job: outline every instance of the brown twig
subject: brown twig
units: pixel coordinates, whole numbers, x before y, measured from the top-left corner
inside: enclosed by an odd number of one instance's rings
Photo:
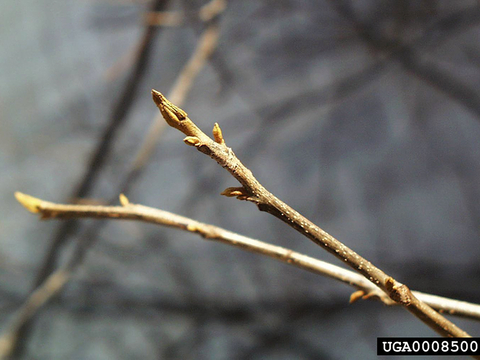
[[[355,287],[362,292],[354,294],[353,299],[368,299],[373,298],[378,299],[387,305],[399,305],[390,299],[386,294],[360,274],[302,254],[289,249],[273,245],[257,240],[208,224],[162,210],[137,204],[130,203],[124,195],[120,195],[121,206],[83,205],[70,205],[58,204],[46,201],[18,192],[15,195],[17,199],[25,208],[34,213],[38,213],[42,219],[90,218],[103,219],[136,220],[179,229],[196,233],[209,240],[214,240],[249,251],[271,257],[299,268],[335,279]],[[480,305],[455,300],[413,291],[416,295],[439,311],[459,316],[480,320]]]
[[[59,292],[71,277],[71,272],[66,269],[60,269],[49,275],[42,285],[33,291],[25,303],[21,307],[18,313],[2,336],[0,338],[0,359],[5,359],[13,352],[16,345],[22,328],[37,312],[41,307]]]
[[[215,142],[199,129],[188,116],[186,112],[171,103],[158,91],[152,90],[153,99],[167,123],[187,135],[183,142],[189,145],[196,147],[199,151],[209,156],[232,174],[242,186],[237,188],[228,188],[222,193],[227,196],[234,196],[241,200],[251,201],[257,205],[260,211],[265,211],[278,218],[335,256],[383,290],[394,301],[399,303],[442,336],[459,337],[470,337],[468,334],[427,305],[417,299],[406,285],[400,283],[349,248],[266,190],[253,175],[251,171],[242,164],[231,149],[227,147],[222,138],[216,137]]]
[[[333,8],[348,21],[366,45],[377,52],[383,53],[383,58],[397,61],[410,73],[427,84],[439,90],[452,99],[461,104],[478,116],[480,112],[480,97],[477,91],[463,83],[456,77],[443,70],[433,62],[428,60],[424,55],[425,46],[431,49],[451,38],[451,36],[478,24],[480,20],[480,9],[477,5],[455,12],[436,21],[431,25],[426,27],[422,35],[409,41],[392,41],[386,37],[381,36],[381,33],[359,19],[346,2],[335,0],[329,0]]]
[[[184,23],[184,18],[183,14],[177,11],[160,11],[154,12],[153,11],[145,13],[145,23],[149,26],[178,26]]]
[[[145,19],[146,24],[150,26],[177,26],[185,24],[187,19],[187,16],[181,12],[177,11],[151,11],[146,14]],[[205,22],[211,21],[213,19],[225,10],[227,1],[225,0],[211,0],[210,2],[202,6],[199,11],[194,15],[202,21]]]
[[[134,67],[129,75],[122,92],[112,111],[109,122],[100,139],[88,162],[87,169],[79,183],[73,191],[71,198],[75,199],[86,197],[95,183],[99,174],[109,155],[116,136],[125,123],[129,112],[136,97],[141,80],[145,73],[153,50],[154,41],[159,30],[156,27],[150,26],[145,28],[143,35],[139,40],[139,49]],[[39,271],[34,283],[35,288],[43,282],[54,269],[56,260],[61,247],[78,228],[78,224],[73,221],[64,224],[58,228],[53,238],[48,252]],[[151,7],[153,9],[163,8],[167,3],[161,0],[153,0]]]
[[[121,206],[79,205],[66,205],[49,202],[17,192],[15,195],[17,199],[25,208],[34,213],[39,213],[42,219],[94,218],[101,219],[126,219],[142,221],[176,228],[196,233],[209,240],[214,240],[252,252],[268,256],[302,269],[338,280],[357,288],[350,298],[350,303],[361,299],[377,299],[388,305],[399,305],[376,286],[362,276],[352,271],[313,258],[282,247],[276,246],[240,235],[224,229],[161,210],[131,203],[122,194],[120,198]],[[17,341],[18,334],[23,325],[31,319],[42,306],[59,293],[65,284],[69,281],[78,262],[69,262],[66,266],[52,273],[41,286],[36,289],[22,306],[6,330],[0,338],[0,359],[7,358]],[[417,292],[412,292],[420,299],[441,312],[474,319],[480,319],[480,305],[465,302]]]
[[[219,32],[218,24],[211,23],[206,29],[200,38],[193,54],[177,78],[170,93],[170,97],[180,104],[184,102],[187,94],[200,71],[204,67],[207,60],[215,49],[218,42]],[[165,123],[159,113],[153,120],[145,138],[140,147],[134,160],[127,180],[136,176],[138,171],[145,165],[150,157],[165,126]],[[125,191],[125,185],[122,191]]]
[[[75,269],[82,261],[86,248],[91,241],[79,243],[69,263],[65,268],[53,272],[54,261],[61,243],[65,241],[70,232],[74,232],[77,225],[74,218],[73,222],[67,223],[60,227],[47,257],[35,283],[35,289],[27,302],[23,306],[14,324],[19,324],[8,332],[17,334],[7,341],[3,338],[0,343],[0,359],[5,352],[10,352],[15,348],[18,341],[24,337],[18,334],[41,306],[55,296],[69,279]],[[218,24],[211,22],[204,31],[192,56],[178,76],[170,95],[182,104],[194,80],[215,48],[218,40],[219,32]],[[146,164],[151,155],[165,124],[158,115],[153,122],[122,185],[122,191],[126,191]],[[59,271],[69,275],[65,278],[65,282],[52,293],[40,289],[50,289],[50,279],[56,275]],[[145,60],[141,60],[146,47],[152,44],[144,39],[136,46],[135,55],[138,66],[144,67]],[[86,193],[85,184],[93,182],[95,178],[90,170],[74,195],[75,199]],[[49,294],[41,304],[37,302],[35,294],[40,293]],[[96,228],[90,228],[88,234],[91,239],[95,238]],[[104,141],[113,139],[113,135],[106,136],[99,148],[104,149]],[[219,1],[212,1],[217,11],[221,8],[214,4]],[[127,108],[126,101],[121,101],[122,106]],[[138,78],[139,71],[135,68],[134,72]],[[129,81],[127,89],[132,86]],[[150,27],[146,33],[150,35]],[[98,158],[98,150],[94,158]],[[207,5],[201,9],[208,9]],[[113,112],[117,114],[118,110]]]
[[[152,26],[147,26],[139,40],[135,64],[127,78],[123,89],[112,110],[109,121],[88,161],[87,168],[82,178],[72,191],[71,199],[86,197],[97,180],[99,174],[110,154],[113,143],[126,122],[127,116],[136,97],[138,89],[148,65],[157,33],[162,29]],[[48,251],[34,280],[33,288],[35,289],[42,284],[54,270],[60,251],[70,238],[79,228],[78,224],[73,220],[64,223],[58,228],[52,238]],[[12,346],[12,351],[20,357],[25,348],[29,332],[29,323],[27,322],[20,331],[22,333],[15,339],[19,341]],[[151,0],[151,10],[159,10],[166,6],[168,1],[162,0]]]

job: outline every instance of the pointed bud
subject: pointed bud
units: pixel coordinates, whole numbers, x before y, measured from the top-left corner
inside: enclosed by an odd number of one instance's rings
[[[184,143],[190,146],[197,146],[200,142],[200,141],[197,137],[193,136],[188,136],[183,139]]]
[[[120,204],[123,206],[128,206],[130,204],[128,199],[124,194],[120,194],[119,197]]]
[[[217,122],[215,124],[213,130],[213,134],[215,142],[221,144],[221,145],[225,145],[225,143],[221,129]]]

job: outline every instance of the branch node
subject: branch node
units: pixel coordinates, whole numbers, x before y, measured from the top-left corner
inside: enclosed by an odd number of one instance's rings
[[[23,193],[17,191],[14,195],[19,203],[24,206],[27,210],[33,213],[39,213],[41,208],[42,200]]]
[[[200,139],[198,137],[192,136],[188,136],[183,139],[184,143],[190,146],[198,146],[200,142]]]
[[[387,277],[385,284],[385,287],[391,299],[405,306],[409,306],[412,301],[411,293],[407,286],[398,282],[391,277]]]
[[[222,145],[225,145],[225,141],[223,137],[222,131],[218,123],[215,123],[214,127],[213,128],[213,134],[215,142]]]

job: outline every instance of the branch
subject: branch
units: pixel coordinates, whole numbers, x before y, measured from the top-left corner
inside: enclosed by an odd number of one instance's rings
[[[89,240],[79,242],[67,266],[53,273],[54,259],[57,255],[59,246],[70,233],[74,232],[78,224],[74,222],[65,222],[59,229],[46,259],[35,282],[35,289],[28,301],[23,305],[18,317],[14,322],[18,324],[18,328],[13,328],[8,332],[16,335],[7,341],[4,336],[0,342],[0,360],[6,352],[11,353],[16,346],[16,342],[23,337],[19,332],[23,326],[41,307],[44,303],[48,301],[61,290],[64,284],[53,292],[46,291],[45,288],[52,289],[48,286],[50,279],[55,277],[61,271],[69,274],[65,279],[65,283],[69,280],[74,270],[82,261],[87,247],[93,242],[96,237],[97,227],[91,227],[84,238]],[[171,97],[182,103],[200,71],[204,66],[218,43],[219,29],[217,22],[213,21],[209,23],[199,39],[194,52],[189,60],[178,76],[170,94]],[[130,188],[135,180],[139,175],[151,156],[165,125],[160,116],[156,116],[147,134],[138,151],[135,159],[129,169],[121,186],[123,192]],[[200,13],[202,20],[208,21],[220,14],[223,9],[220,5],[227,5],[225,0],[213,0],[208,4],[202,7]],[[138,58],[138,64],[146,47],[151,45],[151,40],[147,41],[144,39],[135,47],[135,51],[127,56]],[[35,296],[39,291],[43,294],[48,294],[40,304]],[[88,180],[83,181],[81,187],[85,187],[85,181],[92,181],[91,176],[87,176]],[[73,198],[79,198],[78,191]],[[116,73],[118,68],[111,70]],[[127,106],[123,100],[122,106]],[[207,18],[209,13],[212,18]],[[133,73],[138,74],[137,69]]]
[[[39,309],[53,297],[58,294],[63,287],[69,280],[72,274],[71,272],[66,269],[60,269],[49,275],[41,285],[32,292],[26,302],[21,307],[17,315],[4,333],[0,338],[0,359],[4,359],[11,355],[18,343],[18,338],[23,327],[37,312]]]
[[[138,42],[138,49],[135,54],[135,64],[127,78],[121,94],[115,103],[106,126],[101,135],[99,140],[88,161],[87,168],[81,179],[72,192],[71,198],[83,198],[90,192],[109,156],[116,138],[123,128],[144,76],[154,48],[156,36],[161,29],[153,26],[146,26],[143,33]],[[34,280],[33,288],[36,288],[46,280],[53,271],[61,249],[68,241],[71,236],[77,232],[78,224],[73,221],[63,223],[56,231],[51,240],[50,246],[38,272]],[[20,356],[24,350],[29,331],[29,327],[26,322],[22,330],[22,334],[17,337],[23,341],[12,345],[12,351]],[[164,8],[168,2],[164,0],[151,0],[150,9],[157,10]]]
[[[127,220],[136,220],[175,228],[199,234],[205,239],[217,241],[255,253],[268,256],[304,270],[329,277],[355,287],[360,291],[352,294],[351,302],[360,299],[377,299],[388,305],[399,305],[390,299],[386,294],[360,274],[302,254],[289,249],[273,245],[228,231],[228,230],[165,211],[137,204],[130,203],[124,195],[120,196],[121,206],[79,205],[70,205],[58,204],[46,201],[18,192],[14,194],[18,201],[29,211],[40,215],[41,219],[89,218]],[[415,295],[426,302],[437,310],[457,316],[480,320],[480,305],[465,302],[414,291]]]
[[[476,5],[448,15],[436,21],[431,25],[426,27],[422,35],[408,42],[399,43],[382,36],[373,28],[359,19],[347,4],[337,0],[329,1],[340,15],[350,22],[352,27],[366,44],[376,50],[384,53],[383,60],[391,58],[398,61],[409,72],[429,85],[441,91],[446,95],[464,106],[478,116],[480,112],[480,97],[475,89],[469,88],[456,77],[442,70],[434,63],[426,61],[422,55],[426,47],[431,49],[450,39],[452,35],[465,30],[474,25],[478,24],[480,20],[480,8]]]
[[[170,93],[170,97],[178,103],[183,103],[194,81],[217,46],[219,35],[219,29],[217,24],[211,23],[205,30],[199,39],[195,50],[187,63],[178,76],[174,84]],[[140,147],[126,177],[126,182],[123,186],[122,192],[125,192],[129,185],[130,179],[135,178],[139,172],[146,164],[151,156],[165,125],[160,115],[157,115],[152,122]]]
[[[93,218],[102,219],[128,219],[152,223],[184,230],[198,234],[208,240],[214,240],[252,252],[268,256],[301,269],[332,278],[353,286],[359,289],[350,296],[350,303],[361,299],[377,299],[388,305],[398,305],[376,286],[359,274],[328,263],[293,251],[282,247],[276,246],[243,236],[215,226],[203,223],[178,215],[158,209],[130,203],[124,195],[120,196],[121,206],[77,205],[66,205],[49,202],[18,192],[14,194],[18,201],[29,211],[40,214],[41,219]],[[18,313],[0,338],[0,359],[4,359],[9,355],[17,341],[19,331],[37,312],[44,305],[61,291],[72,275],[76,262],[69,262],[66,266],[52,273],[30,296],[21,307]],[[465,302],[413,291],[414,295],[439,311],[459,316],[480,320],[480,305]]]
[[[171,103],[158,91],[152,90],[153,99],[167,123],[188,136],[183,141],[188,145],[194,146],[201,152],[209,156],[231,173],[233,177],[237,179],[242,186],[227,189],[221,194],[256,203],[260,211],[265,211],[278,218],[329,252],[379,287],[394,301],[399,303],[442,336],[459,337],[470,337],[467,333],[445,318],[430,307],[416,298],[407,286],[400,283],[349,248],[269,192],[259,183],[250,170],[243,165],[231,149],[227,147],[217,123],[214,128],[214,141],[199,129],[188,116],[186,112]]]
[[[86,197],[96,182],[99,174],[110,154],[114,142],[120,131],[126,122],[127,116],[131,109],[137,94],[139,86],[146,72],[155,44],[155,39],[159,31],[158,27],[147,26],[138,42],[139,49],[136,55],[135,65],[129,74],[123,89],[111,112],[108,123],[88,162],[87,169],[71,195],[73,199]],[[44,281],[53,270],[60,249],[78,229],[78,224],[72,222],[63,224],[57,230],[52,239],[50,247],[34,282],[34,287],[36,287]],[[162,0],[152,0],[151,9],[156,10],[164,7],[167,3]]]
[[[187,22],[188,18],[193,16],[197,17],[204,22],[209,22],[225,10],[227,1],[225,0],[211,0],[210,2],[202,6],[198,12],[196,12],[192,15],[183,13],[179,11],[151,11],[146,14],[145,19],[146,24],[150,26],[177,26],[185,24]]]

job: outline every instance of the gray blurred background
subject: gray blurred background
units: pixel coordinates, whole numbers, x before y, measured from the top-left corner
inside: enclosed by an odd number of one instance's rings
[[[0,4],[0,302],[0,330],[5,330],[34,286],[49,272],[67,262],[79,241],[85,243],[86,256],[62,294],[41,311],[24,331],[15,357],[19,359],[321,359],[375,358],[377,336],[436,336],[429,328],[403,310],[368,301],[347,304],[353,288],[290,266],[176,230],[135,222],[83,220],[79,222],[41,221],[18,205],[12,194],[18,190],[50,201],[67,202],[77,195],[95,201],[115,200],[125,183],[129,168],[158,110],[149,96],[152,87],[167,94],[189,58],[205,26],[194,14],[206,1],[151,1],[105,0],[3,0]],[[270,191],[388,273],[416,290],[480,303],[480,89],[480,3],[473,0],[370,0],[358,1],[336,0],[231,0],[219,18],[220,36],[218,47],[194,83],[183,107],[206,133],[218,121],[229,146]],[[338,264],[337,260],[268,214],[260,213],[254,205],[218,195],[225,187],[238,185],[232,177],[210,159],[182,143],[182,134],[170,128],[166,128],[150,161],[125,192],[130,201],[167,210]],[[144,13],[151,7],[185,12],[189,23],[174,27],[144,27]],[[478,336],[480,325],[473,321],[453,319],[463,329]],[[129,61],[142,38],[148,41],[138,62]]]

